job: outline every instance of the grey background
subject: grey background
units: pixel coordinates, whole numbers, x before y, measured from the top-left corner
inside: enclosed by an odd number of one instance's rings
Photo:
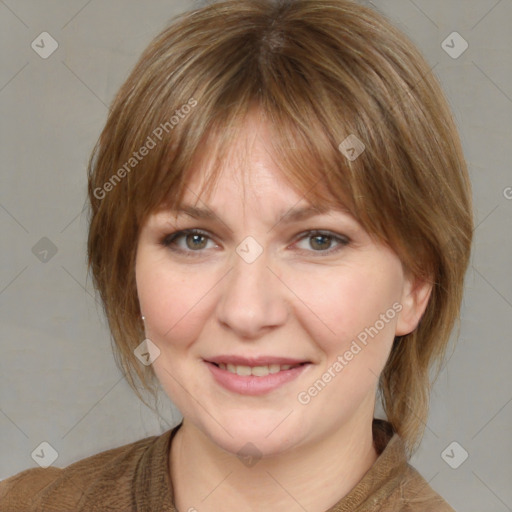
[[[59,453],[54,465],[63,466],[95,453],[162,432],[178,422],[181,416],[162,395],[160,417],[139,402],[114,364],[108,332],[85,268],[86,217],[83,210],[86,193],[86,161],[106,118],[109,103],[146,45],[166,24],[173,15],[200,4],[182,0],[114,1],[0,0],[1,67],[0,71],[1,161],[0,222],[2,245],[0,275],[0,480],[36,464],[30,454],[45,440]],[[471,266],[468,270],[459,341],[433,390],[431,412],[422,446],[410,462],[457,511],[503,512],[512,510],[512,404],[511,368],[512,290],[512,174],[511,170],[512,80],[512,0],[375,0],[374,4],[415,41],[442,82],[458,123],[474,189],[475,239]],[[42,31],[50,33],[60,46],[51,56],[43,60],[30,46]],[[470,46],[457,60],[449,56],[440,44],[454,31],[458,31]],[[440,455],[455,440],[470,456],[456,469],[452,469]],[[450,460],[460,459],[463,449],[456,447]]]

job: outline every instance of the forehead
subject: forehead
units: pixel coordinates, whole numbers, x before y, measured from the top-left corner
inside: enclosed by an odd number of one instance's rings
[[[223,144],[215,132],[209,134],[195,154],[187,170],[185,178],[185,189],[180,203],[195,204],[205,201],[255,200],[265,204],[286,202],[301,207],[312,207],[324,211],[330,208],[344,208],[341,198],[333,196],[318,165],[311,162],[307,179],[301,181],[298,169],[291,176],[284,171],[283,155],[277,155],[274,143],[276,135],[269,122],[264,119],[257,110],[253,109],[239,126],[234,137]],[[293,151],[289,146],[286,150]]]

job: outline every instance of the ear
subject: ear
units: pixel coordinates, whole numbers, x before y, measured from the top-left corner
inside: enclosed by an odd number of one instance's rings
[[[400,336],[408,334],[415,330],[427,306],[432,290],[432,281],[421,279],[409,274],[405,278],[401,301],[402,309],[400,312],[396,326],[395,336]]]

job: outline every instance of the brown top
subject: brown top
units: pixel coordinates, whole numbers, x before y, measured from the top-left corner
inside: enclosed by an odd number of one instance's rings
[[[29,469],[0,482],[0,511],[5,512],[92,512],[96,511],[127,512],[177,512],[173,504],[173,492],[170,478],[168,456],[172,439],[181,424],[161,435],[151,437],[83,459],[63,469],[53,467]],[[326,512],[455,512],[429,485],[419,473],[407,463],[403,442],[386,421],[374,419],[373,424],[374,443],[379,457],[355,487],[343,498]]]

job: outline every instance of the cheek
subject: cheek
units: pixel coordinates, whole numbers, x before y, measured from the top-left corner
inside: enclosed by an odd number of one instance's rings
[[[174,267],[169,269],[169,263],[161,258],[142,253],[137,261],[136,272],[138,294],[142,312],[145,316],[146,336],[160,348],[160,356],[154,361],[153,368],[163,388],[182,413],[187,413],[191,406],[187,395],[182,392],[186,382],[190,393],[194,395],[201,393],[183,372],[182,363],[190,348],[199,336],[208,313],[204,310],[207,306],[205,294],[214,286],[214,281],[210,284],[207,277],[198,272],[180,272]]]
[[[301,316],[312,336],[328,352],[340,350],[359,336],[364,342],[365,334],[369,337],[368,331],[375,335],[374,327],[378,329],[380,338],[393,338],[397,315],[392,306],[400,300],[400,274],[394,266],[389,267],[387,274],[367,267],[357,267],[356,265],[327,273],[308,273],[306,278],[302,275],[300,280],[295,281],[294,291],[307,307],[308,311],[303,307],[305,314]],[[382,321],[381,315],[386,315]]]
[[[342,272],[334,272],[323,279],[310,275],[297,294],[307,298],[307,304],[315,314],[304,315],[308,320],[302,324],[322,354],[321,366],[310,381],[310,387],[305,387],[297,398],[301,404],[308,403],[300,400],[311,400],[319,414],[339,417],[350,414],[365,400],[374,396],[379,377],[386,363],[393,343],[401,293],[400,273],[392,266],[386,274],[355,266]]]
[[[179,345],[186,345],[194,340],[201,328],[201,320],[205,315],[206,302],[205,297],[216,281],[205,272],[180,272],[173,268],[169,268],[168,262],[147,257],[142,254],[137,260],[136,273],[138,294],[142,312],[146,318],[145,324],[148,337],[156,342],[165,343],[172,342]]]

